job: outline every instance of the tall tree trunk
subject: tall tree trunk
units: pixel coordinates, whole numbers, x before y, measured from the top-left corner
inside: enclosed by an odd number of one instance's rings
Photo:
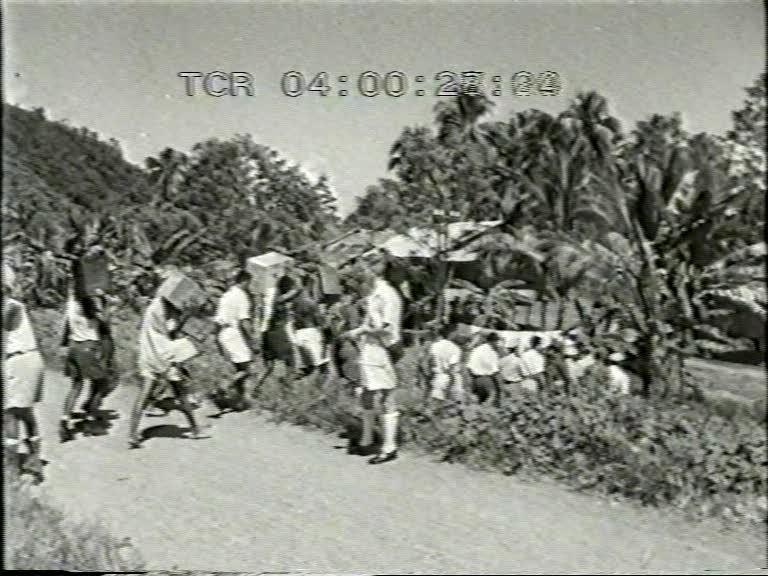
[[[642,382],[642,395],[647,398],[650,397],[650,393],[653,386],[654,374],[654,358],[655,348],[650,337],[645,336],[642,340],[640,346],[638,346],[638,369]]]
[[[557,309],[556,330],[562,330],[565,322],[565,312],[569,301],[564,298],[558,296],[557,303]]]
[[[586,311],[582,303],[581,303],[577,297],[574,301],[574,305],[576,309],[580,322],[581,326],[586,326],[588,322],[588,316]]]
[[[446,302],[445,291],[452,277],[453,268],[448,261],[440,261],[439,266],[439,276],[437,300],[436,319],[442,324],[445,320]]]

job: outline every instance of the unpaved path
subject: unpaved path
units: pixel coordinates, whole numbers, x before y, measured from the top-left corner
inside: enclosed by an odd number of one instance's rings
[[[108,436],[83,438],[61,445],[56,438],[56,424],[68,381],[58,374],[49,373],[42,408],[45,456],[50,460],[44,488],[58,504],[74,515],[100,519],[118,536],[130,536],[148,562],[148,569],[269,572],[288,571],[367,573],[645,573],[752,570],[765,566],[765,544],[758,537],[736,533],[722,535],[710,527],[690,525],[656,511],[611,504],[550,485],[529,485],[501,475],[480,473],[404,453],[396,462],[370,467],[363,458],[347,455],[336,437],[291,426],[272,424],[252,413],[232,414],[215,421],[211,439],[189,440],[161,434],[146,441],[142,450],[127,450],[127,413],[135,390],[122,386],[104,406],[121,412]],[[174,413],[166,418],[145,418],[143,427],[165,425],[161,432],[184,426],[182,414]],[[197,414],[208,416],[214,409],[204,406]]]

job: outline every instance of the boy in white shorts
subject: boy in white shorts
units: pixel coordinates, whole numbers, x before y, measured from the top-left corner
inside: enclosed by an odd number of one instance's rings
[[[428,390],[428,398],[442,401],[448,398],[459,401],[463,400],[463,385],[461,373],[462,349],[450,338],[454,333],[454,325],[447,324],[441,326],[437,329],[438,339],[428,347],[428,356],[431,375]]]
[[[248,403],[246,399],[246,382],[250,374],[255,346],[251,332],[252,328],[252,302],[247,289],[252,276],[245,270],[241,270],[237,274],[232,285],[222,296],[218,305],[215,320],[219,327],[217,342],[222,355],[234,365],[235,373],[231,386],[238,395],[234,408],[237,412],[248,408]],[[226,393],[220,387],[218,393]]]
[[[394,367],[393,357],[401,346],[400,342],[402,301],[398,293],[388,282],[371,270],[367,270],[362,293],[366,295],[366,314],[363,325],[346,333],[346,337],[357,339],[359,352],[358,363],[360,376],[363,429],[362,437],[354,451],[357,455],[369,455],[373,453],[373,428],[376,414],[375,410],[376,400],[380,402],[383,442],[379,453],[369,460],[369,464],[379,464],[388,462],[397,458],[397,426],[399,414],[395,396],[397,385],[397,374]]]
[[[2,295],[3,309],[3,361],[2,365],[3,389],[4,444],[6,462],[21,472],[30,472],[39,483],[43,479],[40,455],[41,442],[38,424],[34,411],[34,405],[42,400],[44,365],[25,305],[15,297],[17,289],[13,270],[9,266],[3,265],[3,291]],[[23,457],[19,449],[20,445],[19,436],[21,423],[25,425],[27,456],[26,462],[22,462]]]

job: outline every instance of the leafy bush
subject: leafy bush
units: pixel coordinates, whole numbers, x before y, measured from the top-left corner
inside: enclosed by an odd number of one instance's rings
[[[766,464],[766,435],[762,426],[750,418],[724,418],[710,411],[704,403],[687,405],[656,403],[634,396],[616,396],[595,391],[584,397],[512,393],[501,409],[473,404],[425,405],[414,378],[415,360],[411,355],[405,357],[401,370],[404,377],[399,401],[401,409],[401,441],[440,456],[442,460],[529,477],[549,476],[576,488],[629,499],[648,505],[676,507],[703,517],[711,515],[754,522],[765,522]],[[328,431],[349,428],[356,408],[352,395],[334,382],[317,387],[302,379],[291,383],[275,380],[266,383],[260,405],[273,412],[275,420],[315,426]]]
[[[434,430],[423,438],[432,438],[432,448],[444,452],[447,459],[484,467],[497,468],[509,473],[522,471],[552,476],[580,489],[588,488],[658,506],[670,505],[691,510],[697,506],[700,512],[739,516],[753,520],[765,520],[764,501],[759,498],[766,492],[766,443],[764,430],[749,420],[726,420],[717,416],[707,417],[699,410],[687,406],[667,407],[654,406],[640,398],[603,395],[587,399],[552,396],[543,399],[532,395],[520,394],[499,410],[470,406],[464,409],[453,406],[427,414]]]
[[[144,570],[144,563],[139,554],[128,539],[120,540],[110,534],[102,527],[96,524],[72,522],[61,512],[50,505],[46,499],[31,495],[10,471],[6,471],[5,484],[5,556],[8,569],[17,570],[115,571],[123,572]]]

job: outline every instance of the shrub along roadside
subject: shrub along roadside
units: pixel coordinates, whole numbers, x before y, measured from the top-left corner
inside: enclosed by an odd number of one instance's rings
[[[6,568],[14,570],[102,571],[110,570],[121,572],[144,570],[144,562],[138,552],[128,540],[118,540],[98,524],[72,522],[64,514],[50,505],[44,497],[34,497],[11,471],[5,471],[5,513],[4,540]]]
[[[401,439],[403,444],[429,452],[447,461],[529,477],[545,476],[557,479],[574,488],[612,495],[655,506],[672,506],[698,515],[752,522],[766,522],[766,434],[764,425],[749,417],[723,418],[703,403],[677,404],[651,402],[642,398],[613,396],[601,393],[597,382],[588,396],[571,398],[555,395],[540,397],[520,393],[509,398],[502,409],[472,405],[424,406],[422,391],[416,383],[416,351],[410,348],[398,369],[403,377],[399,399],[401,414]],[[315,427],[331,432],[357,427],[357,405],[350,389],[336,382],[301,380],[291,382],[275,376],[264,383],[257,406],[271,412],[274,420]],[[204,393],[232,374],[210,339],[203,347],[204,353],[192,363],[193,388]],[[116,345],[126,384],[135,378],[135,341],[121,338]],[[117,334],[137,334],[135,316],[119,321]],[[50,326],[57,314],[46,311],[41,323]],[[51,335],[36,324],[43,347]]]
[[[766,521],[766,434],[764,428],[751,418],[729,420],[707,413],[702,405],[655,405],[637,396],[623,397],[594,392],[588,397],[571,398],[561,395],[539,396],[522,392],[511,396],[501,409],[472,404],[462,407],[455,404],[424,406],[420,391],[406,383],[401,397],[401,437],[403,442],[437,455],[445,461],[461,463],[476,468],[532,477],[549,476],[577,489],[601,493],[660,507],[672,506],[700,517],[717,516],[725,519],[758,523]],[[335,384],[313,386],[300,382],[267,382],[261,406],[273,412],[275,420],[319,427],[329,432],[353,426],[355,406],[348,393]]]

